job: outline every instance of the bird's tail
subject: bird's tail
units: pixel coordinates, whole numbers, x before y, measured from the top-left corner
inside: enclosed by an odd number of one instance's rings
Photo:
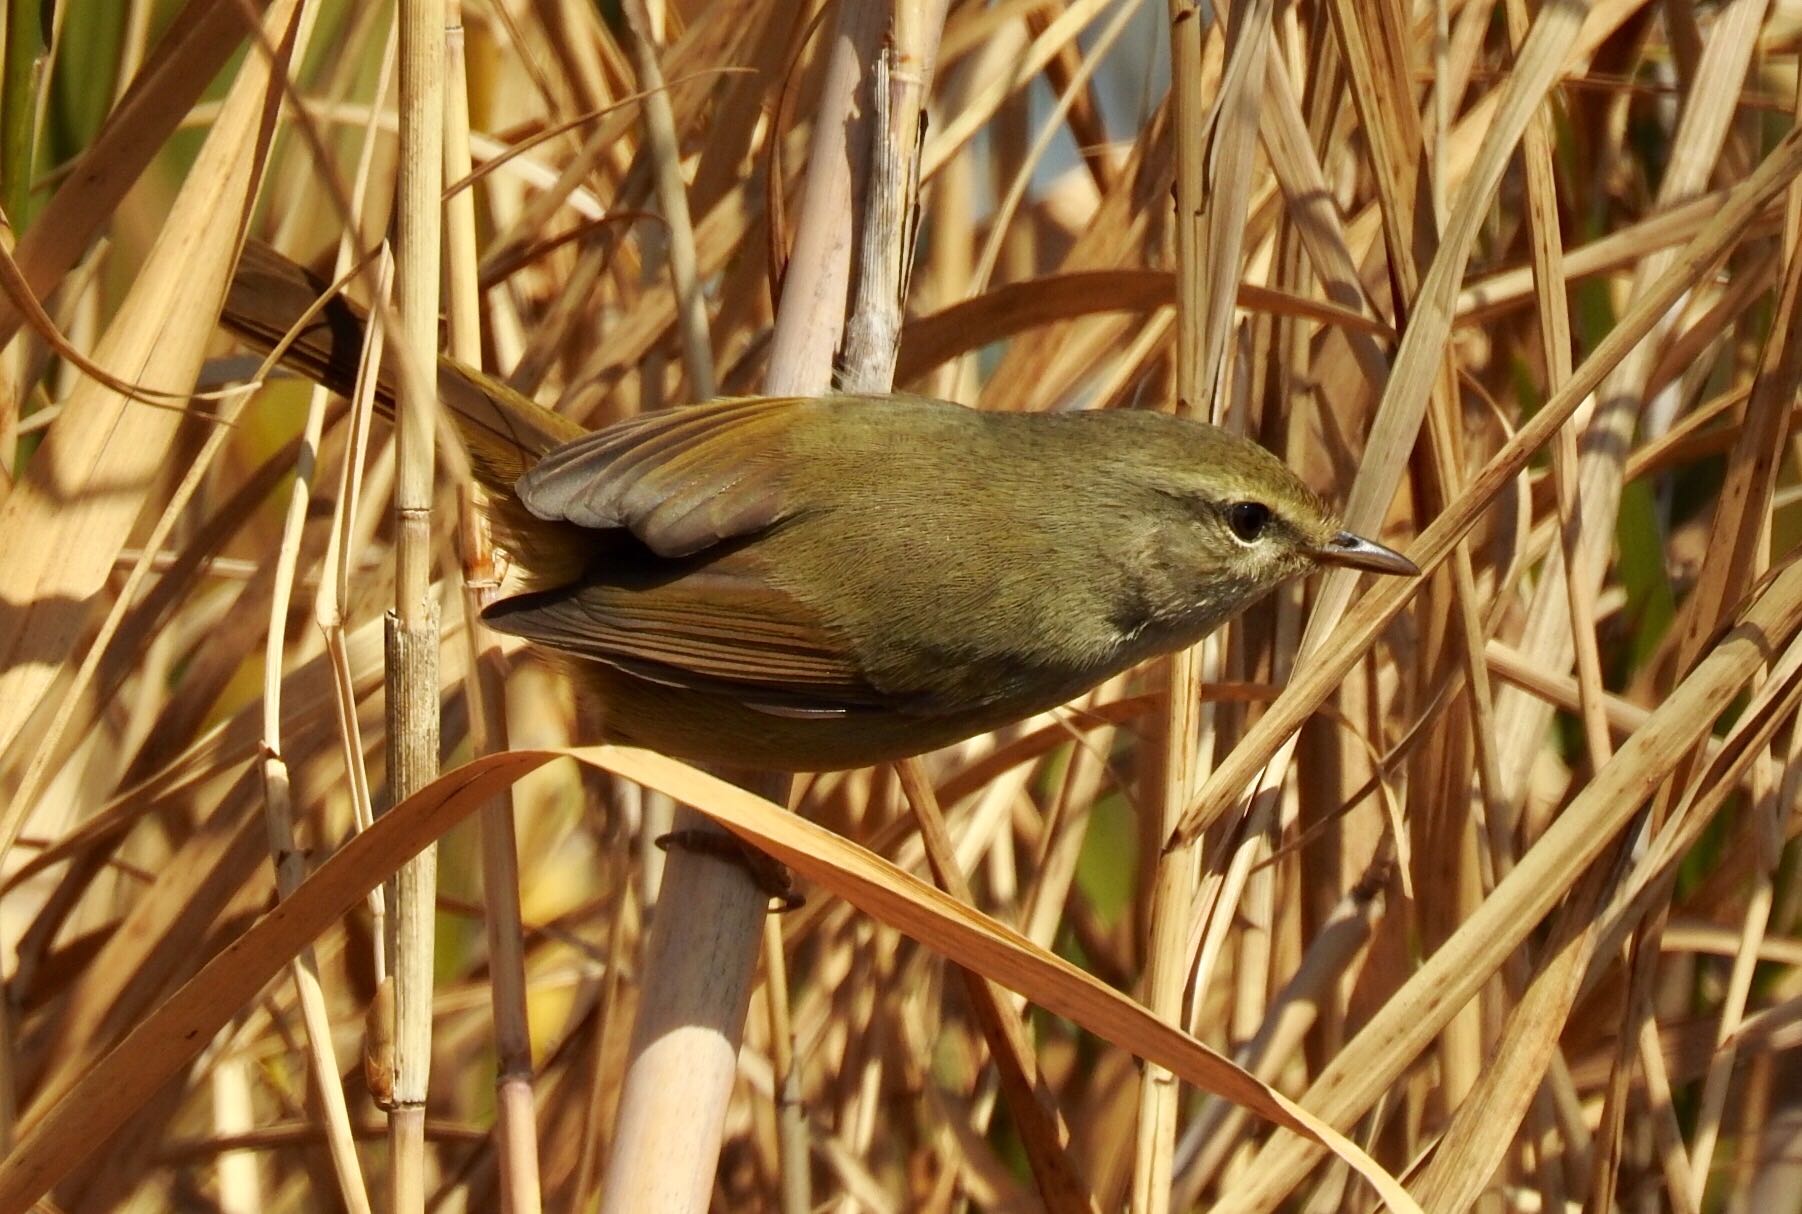
[[[536,404],[506,384],[447,358],[439,359],[439,398],[469,449],[474,473],[488,488],[509,494],[514,481],[547,451],[587,432],[580,424]],[[259,350],[270,351],[285,337],[329,290],[329,285],[269,246],[253,240],[246,243],[221,316],[224,325]],[[301,326],[280,359],[284,366],[346,396],[353,390],[366,329],[365,312],[341,295],[334,296]],[[391,361],[386,359],[377,379],[376,406],[385,416],[393,416],[397,375]]]

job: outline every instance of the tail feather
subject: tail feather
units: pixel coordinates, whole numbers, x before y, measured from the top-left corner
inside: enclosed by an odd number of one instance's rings
[[[506,384],[447,358],[439,359],[439,397],[469,449],[475,474],[490,489],[510,496],[513,483],[546,452],[588,432],[578,423],[538,405]],[[257,349],[272,350],[329,289],[330,285],[270,247],[254,240],[245,244],[222,314],[223,324]],[[338,393],[348,395],[354,387],[366,329],[366,317],[361,309],[340,295],[329,300],[297,332],[282,357],[283,364]],[[377,377],[376,408],[391,418],[396,396],[395,370],[385,359]]]

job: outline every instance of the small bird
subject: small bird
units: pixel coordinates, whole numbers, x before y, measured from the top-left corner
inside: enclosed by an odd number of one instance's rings
[[[934,749],[1054,707],[1142,659],[1192,644],[1283,581],[1325,564],[1414,576],[1415,565],[1393,549],[1343,530],[1331,510],[1285,465],[1254,443],[1211,426],[1153,412],[994,413],[907,395],[726,399],[638,416],[593,432],[448,358],[440,361],[440,398],[469,448],[499,545],[515,565],[511,592],[483,612],[488,625],[563,657],[592,702],[602,736],[688,759],[744,768],[827,770],[872,764]],[[222,319],[256,347],[270,349],[326,290],[325,283],[255,242],[244,253]],[[283,361],[330,388],[349,391],[362,345],[363,316],[340,298],[303,326]],[[384,380],[377,397],[391,411],[392,384]]]

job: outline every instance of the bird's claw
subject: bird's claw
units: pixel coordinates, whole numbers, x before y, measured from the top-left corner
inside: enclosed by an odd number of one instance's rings
[[[712,857],[743,868],[760,890],[776,904],[773,909],[778,913],[787,913],[805,906],[805,896],[796,889],[792,872],[784,865],[734,836],[704,829],[685,829],[666,833],[653,840],[658,847],[666,851],[677,848]]]

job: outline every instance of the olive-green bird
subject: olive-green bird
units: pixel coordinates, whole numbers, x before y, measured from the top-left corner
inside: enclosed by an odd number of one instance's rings
[[[1413,576],[1415,565],[1392,549],[1348,532],[1298,476],[1257,445],[1211,426],[1152,412],[993,413],[906,395],[727,399],[640,416],[591,432],[486,376],[442,359],[438,388],[488,494],[497,538],[526,588],[486,609],[488,624],[569,659],[606,736],[685,758],[741,767],[815,771],[864,765],[930,750],[1053,707],[1144,658],[1190,645],[1284,580],[1326,564]],[[273,250],[253,243],[244,252],[223,321],[260,349],[272,348],[327,287]],[[303,327],[283,362],[336,391],[349,392],[363,341],[363,315],[339,299]],[[392,383],[384,380],[379,403],[392,409]]]

